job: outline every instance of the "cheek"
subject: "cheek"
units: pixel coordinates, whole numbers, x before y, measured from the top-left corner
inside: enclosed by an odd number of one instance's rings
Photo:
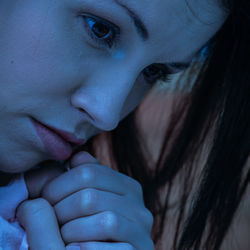
[[[2,70],[4,68],[5,73],[8,77],[9,82],[23,84],[27,85],[29,83],[24,79],[37,79],[40,73],[40,79],[43,71],[43,75],[47,74],[46,69],[52,68],[53,61],[48,60],[49,53],[43,53],[46,51],[48,52],[48,48],[51,44],[49,38],[49,34],[43,31],[47,29],[45,28],[44,21],[39,11],[34,12],[30,9],[24,10],[23,6],[20,3],[20,9],[13,11],[12,15],[11,15],[4,31],[1,30],[0,50],[1,56],[0,62]]]
[[[43,92],[54,96],[59,94],[59,92],[64,93],[68,92],[78,84],[82,83],[85,79],[87,74],[90,70],[91,61],[90,50],[84,43],[79,33],[82,31],[76,24],[74,18],[58,10],[54,11],[53,8],[57,1],[52,2],[51,1],[25,1],[19,4],[11,14],[9,18],[5,17],[7,21],[5,30],[0,26],[0,68],[0,83],[6,83],[6,87],[11,86],[16,89],[20,86],[20,91],[24,90],[28,93],[39,91],[38,95],[42,95]]]
[[[63,27],[61,18],[58,12],[53,10],[53,3],[50,4],[45,1],[35,1],[33,5],[30,0],[25,4],[19,4],[7,19],[6,27],[2,30],[2,26],[0,30],[1,34],[0,46],[1,44],[1,55],[4,54],[5,58],[5,63],[9,65],[11,61],[17,65],[26,66],[30,69],[28,72],[38,71],[52,74],[58,67],[62,68],[63,65],[67,66],[72,63],[72,58],[69,58],[72,51],[68,51],[74,46],[65,39],[70,36]],[[19,72],[22,68],[21,66],[18,70]]]
[[[141,76],[138,78],[126,100],[121,113],[121,120],[136,109],[140,103],[144,100],[145,96],[149,93],[151,86],[145,82]]]

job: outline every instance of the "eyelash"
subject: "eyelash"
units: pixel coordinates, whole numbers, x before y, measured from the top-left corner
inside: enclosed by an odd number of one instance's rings
[[[110,49],[115,46],[120,42],[120,29],[116,26],[105,20],[101,19],[97,17],[85,16],[83,16],[84,21],[87,31],[90,36],[98,45],[103,46]],[[112,37],[102,38],[98,38],[91,29],[92,29],[95,24],[96,23],[100,23],[107,27],[111,30],[110,31],[108,34],[109,35],[111,31],[111,36]]]
[[[152,85],[156,83],[157,81],[161,80],[165,82],[166,82],[170,81],[171,77],[170,77],[172,73],[169,68],[168,68],[164,65],[163,64],[159,64],[155,63],[145,68],[142,73],[144,74],[144,78],[148,83]],[[159,71],[159,72],[155,78],[152,79],[148,78],[147,80],[148,71],[153,67],[155,67],[157,71],[158,69]]]
[[[99,46],[103,46],[109,49],[110,49],[119,44],[120,40],[120,31],[119,27],[116,26],[105,20],[101,19],[97,17],[89,16],[83,16],[85,26],[89,35]],[[159,80],[165,81],[169,81],[170,80],[171,70],[164,65],[162,64],[157,64],[157,63],[149,66],[142,71],[144,78],[148,84],[152,85],[156,83]],[[98,38],[94,33],[92,29],[95,23],[100,23],[104,25],[105,26],[107,26],[110,31],[105,37],[106,38]],[[153,79],[149,77],[148,78],[149,70],[151,67],[156,67],[160,71],[160,75],[158,74],[156,78]],[[107,35],[111,34],[111,38]]]

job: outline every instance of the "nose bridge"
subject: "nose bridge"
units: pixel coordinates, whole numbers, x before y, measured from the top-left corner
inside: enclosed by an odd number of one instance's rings
[[[91,73],[86,81],[81,84],[81,85],[73,95],[71,99],[72,105],[80,109],[87,114],[90,119],[92,124],[96,127],[100,129],[105,131],[109,131],[115,128],[118,124],[120,120],[120,114],[123,107],[124,103],[132,88],[137,77],[136,72],[132,72],[132,67],[125,67],[121,65],[114,66],[109,66],[103,67],[96,69]]]

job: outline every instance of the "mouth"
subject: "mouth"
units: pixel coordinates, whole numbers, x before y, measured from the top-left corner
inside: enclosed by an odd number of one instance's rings
[[[63,138],[63,139],[69,143],[73,146],[78,146],[84,144],[84,139],[77,139],[75,135],[72,133],[62,130],[59,129],[52,126],[46,125],[45,126],[53,131]]]
[[[76,140],[76,138],[64,131],[56,129],[56,130],[51,128],[51,127],[39,121],[32,118],[31,121],[43,145],[45,150],[50,154],[52,158],[58,161],[64,161],[68,159],[71,155],[73,151],[73,147],[80,144],[85,142],[82,140]]]

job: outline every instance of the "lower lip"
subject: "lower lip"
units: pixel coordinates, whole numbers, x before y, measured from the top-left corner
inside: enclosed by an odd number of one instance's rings
[[[33,120],[32,121],[37,133],[46,149],[51,155],[56,160],[60,161],[64,161],[68,159],[71,156],[72,152],[72,148],[70,144],[68,143],[58,135],[46,127],[39,123]]]

